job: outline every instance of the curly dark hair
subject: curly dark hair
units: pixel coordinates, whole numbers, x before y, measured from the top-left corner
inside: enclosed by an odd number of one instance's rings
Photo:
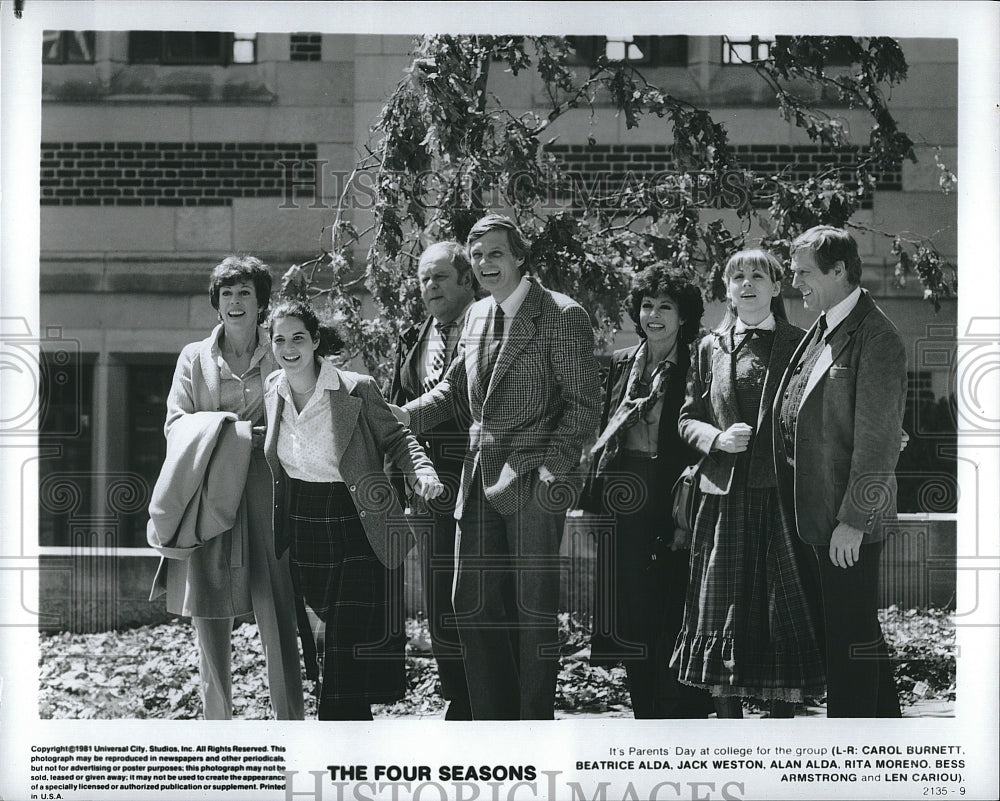
[[[222,286],[231,286],[242,283],[251,283],[254,287],[257,304],[260,309],[257,322],[261,325],[266,317],[272,288],[272,278],[269,267],[259,258],[245,254],[234,254],[226,257],[214,267],[210,275],[209,291],[211,304],[214,309],[219,310],[219,296]]]
[[[273,326],[277,320],[292,317],[301,321],[314,341],[318,339],[319,344],[315,354],[320,357],[339,354],[343,346],[343,340],[333,323],[321,323],[317,314],[310,304],[300,299],[283,299],[270,311],[265,324],[269,332],[273,332]]]
[[[699,288],[689,277],[661,262],[657,262],[634,277],[628,300],[628,312],[636,327],[637,334],[644,339],[646,335],[639,322],[643,298],[666,295],[673,299],[677,305],[681,324],[678,334],[678,343],[685,345],[693,343],[698,336],[704,311],[704,302]]]

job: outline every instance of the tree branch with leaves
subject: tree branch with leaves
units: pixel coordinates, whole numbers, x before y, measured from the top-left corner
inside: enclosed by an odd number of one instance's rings
[[[863,227],[854,216],[875,190],[879,175],[915,158],[912,140],[897,126],[885,94],[906,78],[907,64],[897,41],[885,38],[779,37],[766,59],[749,64],[775,95],[778,114],[803,129],[810,140],[834,149],[840,156],[804,181],[782,174],[762,174],[740,161],[725,129],[708,111],[651,83],[634,65],[600,56],[587,66],[577,65],[571,40],[559,37],[469,36],[436,35],[416,40],[410,65],[374,124],[369,145],[354,174],[365,174],[374,203],[370,228],[356,230],[343,211],[353,206],[350,190],[343,194],[332,229],[333,249],[290,271],[282,291],[324,301],[329,314],[339,318],[348,356],[360,356],[371,373],[385,379],[397,334],[423,317],[414,266],[426,244],[451,237],[462,242],[473,223],[487,211],[506,206],[532,240],[530,267],[544,284],[574,297],[590,312],[600,343],[609,343],[619,325],[630,277],[653,261],[664,259],[696,280],[709,300],[724,296],[721,270],[730,253],[744,246],[755,223],[765,232],[761,245],[785,257],[793,237],[815,224]],[[550,134],[557,120],[589,108],[591,121],[606,108],[622,116],[629,131],[649,120],[665,122],[672,164],[669,175],[634,175],[589,187],[551,149],[559,138]],[[889,238],[899,281],[916,274],[933,306],[958,290],[954,266],[936,250],[932,238],[900,232],[877,232]],[[491,77],[497,69],[539,84],[546,106],[515,112],[491,91]],[[865,111],[871,122],[866,150],[852,148],[846,127],[823,108],[831,96],[838,105]],[[732,230],[705,199],[707,186],[717,187],[728,180],[741,198]],[[942,192],[954,188],[954,174],[940,163]],[[376,310],[371,314],[357,291],[363,286]],[[363,251],[363,264],[353,261]]]

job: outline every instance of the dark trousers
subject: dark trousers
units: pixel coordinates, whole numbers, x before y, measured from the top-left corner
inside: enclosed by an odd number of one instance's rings
[[[681,628],[689,575],[690,549],[670,551],[673,529],[667,515],[658,460],[624,454],[618,459],[617,468],[647,489],[641,507],[617,514],[613,542],[614,568],[612,593],[616,644],[621,648],[621,661],[625,668],[633,713],[636,719],[705,718],[712,710],[712,703],[706,690],[679,683],[676,670],[669,667],[676,638]],[[638,647],[642,654],[630,653]]]
[[[454,599],[460,638],[465,651],[470,702],[474,719],[552,719],[558,662],[558,638],[557,615],[560,581],[558,557],[565,515],[549,511],[539,503],[537,483],[528,502],[516,514],[500,515],[483,496],[480,474],[476,471],[459,526],[457,572]]]
[[[442,696],[451,702],[446,717],[450,719],[471,719],[463,655],[452,600],[455,571],[457,522],[451,514],[432,512],[411,517],[412,528],[417,538],[424,599],[432,647],[437,664]]]
[[[832,564],[826,546],[815,546],[811,549],[814,559],[803,561],[821,595],[823,624],[827,667],[827,718],[899,718],[900,708],[890,660],[877,614],[879,565],[884,543],[876,542],[860,546],[860,559],[853,566],[845,569]]]
[[[680,683],[669,665],[676,638],[681,627],[685,592],[687,587],[690,550],[666,551],[659,553],[656,565],[636,576],[634,585],[621,594],[625,598],[641,596],[643,601],[653,601],[646,609],[647,622],[639,636],[646,651],[645,658],[623,659],[634,718],[639,719],[706,718],[712,710],[711,699],[705,690]],[[632,610],[633,614],[642,614],[637,608]]]

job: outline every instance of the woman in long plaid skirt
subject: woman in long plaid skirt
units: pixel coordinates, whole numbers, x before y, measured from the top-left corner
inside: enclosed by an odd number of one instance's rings
[[[289,548],[294,591],[303,598],[322,660],[319,720],[372,720],[370,703],[390,703],[402,697],[405,690],[404,656],[405,634],[402,607],[402,561],[409,546],[409,528],[383,469],[387,456],[425,500],[436,497],[444,490],[428,458],[412,434],[396,420],[371,377],[341,370],[322,357],[318,318],[308,305],[297,300],[280,303],[269,316],[272,350],[280,369],[267,378],[265,401],[268,425],[264,450],[274,478],[274,545],[279,555]]]
[[[795,702],[825,693],[825,673],[816,625],[797,560],[798,538],[785,524],[779,508],[772,445],[771,408],[777,385],[804,332],[788,323],[780,296],[781,266],[772,254],[759,249],[734,253],[723,272],[730,306],[721,326],[701,340],[689,374],[687,397],[678,418],[681,438],[704,455],[699,472],[702,497],[693,532],[689,582],[682,629],[677,638],[672,661],[681,681],[711,690],[718,717],[742,717],[742,696],[769,700],[771,717],[793,717]]]

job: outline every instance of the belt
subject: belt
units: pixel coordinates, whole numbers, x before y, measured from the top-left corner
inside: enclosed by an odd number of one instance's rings
[[[628,448],[622,448],[620,452],[623,456],[646,459],[656,459],[658,455],[656,452],[652,452]]]

